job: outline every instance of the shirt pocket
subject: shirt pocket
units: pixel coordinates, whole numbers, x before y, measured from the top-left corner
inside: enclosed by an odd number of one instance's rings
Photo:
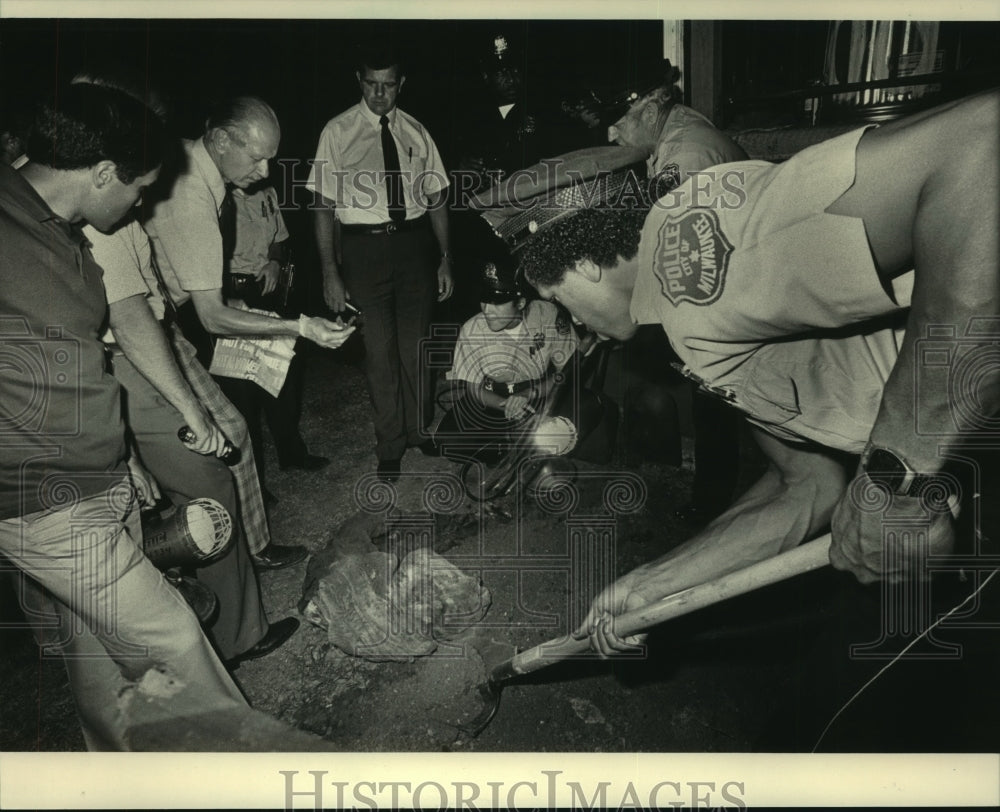
[[[794,377],[787,370],[767,362],[758,353],[740,391],[737,392],[737,402],[740,407],[762,423],[779,426],[797,418],[801,415],[798,391]]]
[[[415,178],[426,170],[428,163],[428,154],[424,144],[405,142],[400,145],[400,163],[401,167],[404,171],[409,170]]]
[[[850,339],[806,339],[799,341],[783,342],[767,346],[757,353],[740,397],[742,404],[762,422],[791,429],[798,436],[832,447],[855,452],[868,436],[880,401],[881,387],[869,376],[857,358],[850,357]]]
[[[376,134],[374,140],[356,139],[344,145],[340,158],[340,165],[329,167],[335,173],[331,180],[338,194],[333,199],[340,205],[355,208],[365,209],[374,207],[384,187],[384,162],[379,148]]]
[[[427,169],[429,162],[428,152],[425,145],[418,143],[400,145],[400,167],[404,174],[404,183],[408,183],[414,199],[419,201],[426,197],[428,188]]]

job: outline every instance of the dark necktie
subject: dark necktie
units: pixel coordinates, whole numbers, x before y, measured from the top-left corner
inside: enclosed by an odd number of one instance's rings
[[[231,186],[227,186],[219,211],[219,227],[222,238],[223,264],[223,271],[228,272],[231,259],[235,251],[236,239],[236,206]]]
[[[398,151],[395,141],[389,129],[389,121],[387,116],[383,115],[380,119],[382,148],[386,175],[386,185],[388,200],[388,207],[390,219],[394,222],[403,222],[406,218],[406,211],[402,191],[402,181]]]

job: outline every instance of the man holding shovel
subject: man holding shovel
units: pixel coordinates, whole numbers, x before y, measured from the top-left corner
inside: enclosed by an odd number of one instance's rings
[[[523,273],[544,298],[559,302],[596,333],[627,340],[642,323],[661,323],[690,378],[747,413],[770,464],[764,475],[699,535],[622,577],[600,594],[575,635],[606,657],[630,647],[611,627],[612,617],[788,550],[832,525],[831,563],[865,581],[914,576],[924,555],[950,551],[960,493],[946,465],[948,449],[993,419],[1000,404],[1000,367],[993,360],[970,378],[923,374],[919,341],[937,326],[948,325],[962,342],[982,348],[995,344],[1000,312],[998,140],[1000,94],[992,92],[951,103],[880,128],[865,128],[809,148],[780,166],[757,161],[724,164],[683,184],[646,209],[627,196],[578,195],[574,211],[553,202],[560,189],[581,182],[580,174],[543,172],[535,191],[537,208],[522,212],[532,197],[522,178],[505,191],[516,196],[531,238],[515,235]],[[882,541],[881,512],[865,508],[873,494],[928,528],[925,545]],[[562,212],[550,218],[546,205]]]

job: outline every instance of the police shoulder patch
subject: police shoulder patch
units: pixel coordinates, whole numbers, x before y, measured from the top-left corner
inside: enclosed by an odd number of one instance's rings
[[[716,213],[709,209],[692,209],[677,215],[669,215],[659,229],[652,269],[660,282],[662,294],[675,306],[687,302],[697,305],[708,305],[717,300],[722,293],[729,261],[734,249],[722,230]]]

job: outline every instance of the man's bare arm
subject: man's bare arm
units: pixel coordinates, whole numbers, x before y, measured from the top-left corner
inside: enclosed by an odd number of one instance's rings
[[[950,363],[960,358],[959,343],[967,350],[977,339],[984,347],[996,339],[994,335],[968,336],[972,317],[989,317],[995,330],[1000,312],[1000,251],[998,245],[1000,186],[997,134],[1000,130],[1000,94],[994,92],[969,98],[866,134],[859,145],[856,184],[831,208],[831,212],[863,218],[875,261],[885,278],[913,267],[913,289],[905,339],[883,392],[880,409],[869,438],[871,445],[889,449],[918,473],[936,473],[944,467],[947,450],[1000,410],[1000,366],[987,362],[961,376],[954,369],[931,373],[921,364],[920,343],[932,325],[948,329],[955,338]],[[868,485],[861,470],[835,511],[832,524],[831,561],[835,567],[852,571],[862,582],[919,575],[922,554],[949,552],[954,542],[951,516],[940,512],[930,515],[917,496],[893,495],[893,511],[930,524],[926,551],[916,543],[883,550],[882,516],[855,504],[850,495]]]
[[[734,502],[732,506],[697,535],[674,548],[658,559],[640,566],[619,579],[594,600],[588,616],[573,635],[580,638],[589,635],[594,649],[605,655],[627,648],[623,641],[606,633],[600,621],[603,615],[614,615],[641,607],[667,596],[773,556],[814,536],[828,526],[834,506],[843,492],[846,476],[842,462],[818,447],[792,446],[760,430],[755,430],[756,440],[769,460],[769,467],[762,477]]]
[[[833,213],[863,218],[876,263],[886,279],[913,267],[914,282],[906,333],[898,359],[884,389],[880,411],[870,437],[872,443],[895,451],[920,472],[932,473],[943,467],[938,444],[952,445],[960,433],[952,417],[955,408],[986,415],[1000,410],[1000,368],[985,369],[972,390],[948,385],[949,376],[922,374],[916,349],[929,324],[953,326],[957,337],[963,339],[970,317],[1000,315],[1000,251],[998,245],[1000,187],[997,146],[1000,129],[1000,94],[994,92],[965,99],[865,134],[857,153],[857,178],[853,187],[829,209]],[[917,432],[918,411],[924,424],[937,427],[933,437]]]
[[[439,246],[441,257],[437,271],[438,294],[437,301],[447,300],[453,292],[453,279],[451,269],[450,244],[450,232],[448,208],[446,204],[447,189],[440,191],[430,199],[429,215],[432,229]]]
[[[336,228],[335,207],[332,202],[318,193],[314,194],[314,231],[323,280],[324,299],[328,307],[335,313],[342,312],[348,295],[343,283],[338,264],[336,245]]]

